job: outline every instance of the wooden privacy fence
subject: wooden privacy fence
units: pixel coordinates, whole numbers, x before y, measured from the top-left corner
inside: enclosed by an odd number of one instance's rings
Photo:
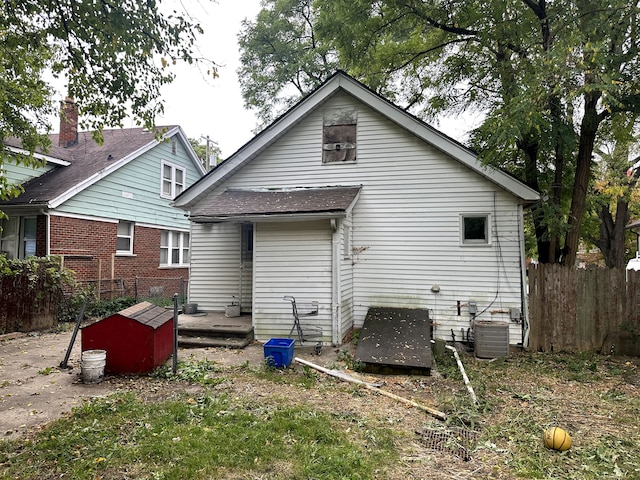
[[[622,355],[640,355],[640,272],[600,268],[578,269],[563,267],[556,265],[535,265],[528,268],[529,286],[529,315],[530,325],[529,348],[534,351],[549,352],[571,352],[588,351],[606,354],[612,353]]]

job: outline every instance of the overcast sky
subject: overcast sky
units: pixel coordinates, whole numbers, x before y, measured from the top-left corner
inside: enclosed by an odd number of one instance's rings
[[[221,147],[223,159],[228,157],[253,137],[253,131],[257,122],[253,113],[244,109],[236,72],[240,64],[237,42],[237,36],[241,27],[241,21],[246,18],[254,20],[260,9],[260,0],[219,0],[215,2],[204,0],[183,0],[183,4],[190,14],[200,22],[205,32],[198,40],[198,45],[201,55],[212,60],[221,65],[218,79],[205,78],[197,68],[183,65],[176,70],[177,77],[172,84],[164,87],[162,91],[165,102],[165,114],[155,122],[159,125],[176,124],[181,126],[189,138],[199,138],[207,135]]]

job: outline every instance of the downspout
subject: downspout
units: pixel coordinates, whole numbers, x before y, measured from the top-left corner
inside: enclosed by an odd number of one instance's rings
[[[332,237],[332,294],[331,305],[332,327],[332,343],[334,347],[340,345],[339,330],[340,309],[339,298],[340,272],[339,250],[340,236],[337,219],[331,219]]]
[[[528,347],[530,329],[529,324],[528,299],[527,287],[526,268],[525,245],[523,219],[524,219],[523,204],[518,204],[518,241],[520,253],[520,270],[521,298],[522,324],[522,348]]]

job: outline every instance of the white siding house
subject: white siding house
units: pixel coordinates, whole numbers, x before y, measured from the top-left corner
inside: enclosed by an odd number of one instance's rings
[[[447,339],[466,337],[472,330],[474,320],[508,322],[511,344],[521,343],[527,314],[524,269],[523,208],[540,198],[536,192],[500,171],[481,165],[472,153],[459,144],[390,103],[340,71],[282,117],[177,198],[174,205],[189,211],[192,227],[190,300],[205,310],[222,310],[234,297],[242,299],[242,311],[252,312],[256,338],[262,340],[288,334],[293,322],[290,305],[281,298],[290,294],[303,302],[318,301],[318,315],[306,319],[322,329],[326,344],[339,345],[351,328],[361,327],[369,307],[401,307],[429,309],[435,337]],[[242,232],[251,232],[251,242],[244,238]]]

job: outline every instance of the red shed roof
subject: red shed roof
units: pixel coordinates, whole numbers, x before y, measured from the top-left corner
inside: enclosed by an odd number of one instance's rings
[[[157,329],[165,323],[173,318],[173,312],[164,308],[155,305],[149,302],[141,302],[117,313],[120,315],[132,319],[142,324],[152,327],[153,329]]]

